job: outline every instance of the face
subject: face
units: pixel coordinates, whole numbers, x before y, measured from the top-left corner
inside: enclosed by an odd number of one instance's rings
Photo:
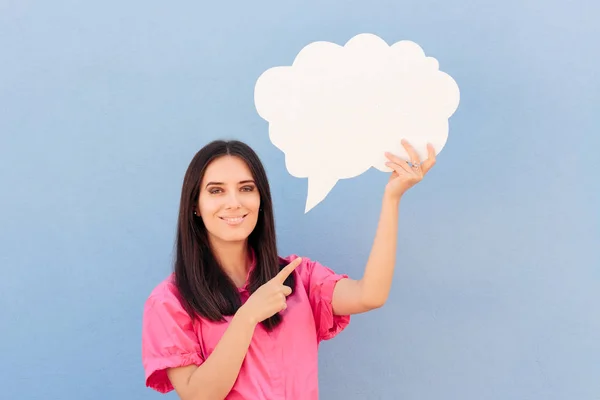
[[[197,210],[205,225],[211,241],[237,242],[246,240],[255,227],[257,222],[260,205],[260,195],[253,177],[246,163],[241,158],[230,156],[223,156],[210,163],[206,170],[201,184]]]

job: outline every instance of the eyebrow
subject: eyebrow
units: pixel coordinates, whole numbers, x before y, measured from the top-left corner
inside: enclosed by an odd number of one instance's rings
[[[213,185],[223,185],[226,183],[222,182],[208,182],[206,186],[207,187]],[[253,180],[242,180],[244,181],[241,181],[237,184],[255,183]]]

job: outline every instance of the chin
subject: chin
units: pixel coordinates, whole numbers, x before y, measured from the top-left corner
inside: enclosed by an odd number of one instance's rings
[[[243,242],[247,240],[250,234],[250,233],[245,234],[239,233],[235,234],[230,234],[222,235],[218,236],[219,239],[224,242],[231,243]]]
[[[233,243],[242,242],[246,241],[252,232],[252,230],[248,229],[240,229],[232,230],[226,229],[224,230],[218,230],[211,232],[211,236],[212,236],[219,241],[225,243]]]

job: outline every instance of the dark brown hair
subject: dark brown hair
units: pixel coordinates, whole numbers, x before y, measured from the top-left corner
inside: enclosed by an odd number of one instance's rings
[[[193,320],[198,315],[212,321],[224,321],[224,316],[233,315],[241,305],[239,293],[234,283],[222,269],[211,249],[206,228],[200,216],[194,215],[200,192],[200,186],[207,167],[215,159],[227,155],[238,157],[244,161],[250,170],[260,195],[260,209],[257,224],[248,239],[248,247],[255,253],[256,265],[249,277],[248,289],[251,294],[276,275],[284,265],[278,256],[271,194],[266,172],[257,154],[245,143],[235,140],[230,141],[218,140],[208,144],[198,151],[189,165],[184,178],[181,195],[177,230],[174,268],[175,282],[181,297],[182,304]],[[267,330],[271,330],[280,323],[282,318],[280,314],[276,314],[261,323]],[[294,273],[290,275],[284,284],[294,289],[295,285]]]

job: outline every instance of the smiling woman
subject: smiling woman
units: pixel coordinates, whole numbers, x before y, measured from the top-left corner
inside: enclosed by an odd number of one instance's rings
[[[246,239],[252,232],[257,223],[260,207],[261,198],[252,174],[246,163],[241,158],[233,156],[224,156],[213,161],[207,168],[200,186],[201,194],[199,198],[197,210],[207,230],[212,246],[226,246],[234,242]]]
[[[215,141],[202,148],[192,160],[184,177],[178,220],[174,273],[157,285],[146,301],[143,319],[142,354],[147,386],[164,393],[174,389],[182,400],[211,399],[318,399],[318,342],[334,337],[348,325],[351,315],[383,306],[389,293],[395,260],[399,202],[403,193],[422,178],[434,162],[434,150],[430,147],[430,158],[421,164],[411,145],[403,144],[411,156],[411,166],[393,155],[387,154],[390,167],[394,170],[386,187],[375,241],[362,280],[353,280],[314,261],[292,255],[284,258],[278,257],[270,188],[265,171],[256,153],[247,145],[238,141]]]

